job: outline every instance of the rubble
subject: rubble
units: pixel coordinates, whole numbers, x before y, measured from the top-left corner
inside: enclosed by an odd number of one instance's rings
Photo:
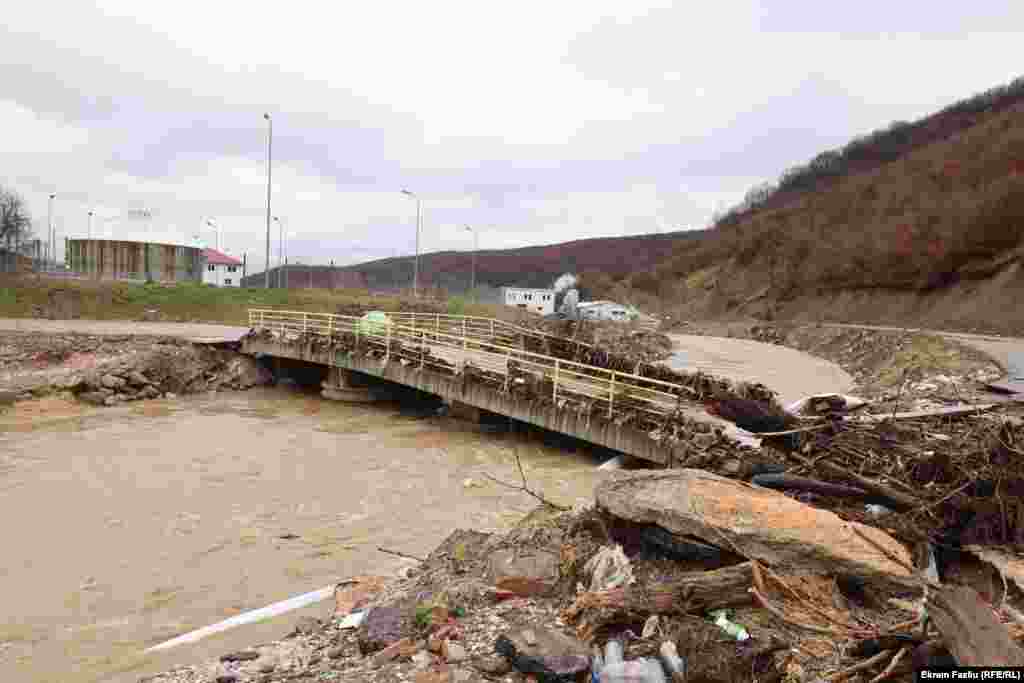
[[[175,338],[133,336],[101,336],[70,334],[53,335],[6,332],[1,335],[0,360],[5,370],[0,382],[17,393],[18,399],[60,392],[69,391],[84,402],[99,406],[222,389],[242,390],[272,381],[272,374],[254,359],[230,350],[197,345]]]

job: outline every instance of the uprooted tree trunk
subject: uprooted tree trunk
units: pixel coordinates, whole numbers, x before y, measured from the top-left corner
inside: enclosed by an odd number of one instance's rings
[[[1024,666],[1024,650],[1014,643],[1005,627],[999,622],[990,606],[971,588],[964,586],[953,587],[945,586],[930,593],[926,604],[929,616],[943,636],[947,647],[960,666]]]
[[[753,576],[751,562],[745,562],[716,570],[689,574],[669,583],[651,586],[632,586],[604,591],[583,593],[563,612],[566,618],[577,622],[577,632],[585,639],[607,624],[642,621],[653,614],[685,614],[713,608],[750,604],[752,599],[747,589],[751,584]]]

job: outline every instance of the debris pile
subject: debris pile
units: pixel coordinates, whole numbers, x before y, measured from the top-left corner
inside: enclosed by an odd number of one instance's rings
[[[271,373],[254,359],[231,351],[188,345],[156,345],[152,350],[110,363],[80,374],[75,374],[62,381],[62,388],[72,392],[80,400],[97,405],[115,405],[123,402],[227,389],[240,390],[268,383],[273,379]]]
[[[80,400],[97,405],[114,405],[122,402],[221,389],[245,389],[272,381],[272,375],[254,359],[233,351],[197,345],[176,338],[133,336],[102,336],[71,334],[5,333],[0,339],[0,362],[4,363],[1,381],[6,391],[23,400],[59,392],[71,392]]]

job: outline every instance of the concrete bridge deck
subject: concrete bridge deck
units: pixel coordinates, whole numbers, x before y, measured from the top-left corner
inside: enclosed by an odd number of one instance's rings
[[[447,316],[445,322],[398,318],[402,323],[372,324],[350,316],[257,310],[249,313],[253,333],[242,339],[242,351],[320,364],[336,370],[332,373],[337,389],[370,391],[390,381],[440,396],[447,401],[504,416],[610,448],[656,463],[671,466],[700,456],[717,445],[735,446],[736,427],[705,413],[691,387],[548,356],[508,346],[515,334],[536,334],[503,322]]]

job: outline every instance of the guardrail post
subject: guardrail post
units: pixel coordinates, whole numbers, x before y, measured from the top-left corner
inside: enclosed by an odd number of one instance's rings
[[[508,394],[511,377],[511,354],[506,352],[505,382],[504,380],[503,392]]]
[[[334,318],[333,314],[328,316],[328,337],[333,339],[333,322]]]
[[[438,334],[440,333],[440,315],[439,313],[435,315],[435,333]]]
[[[559,371],[560,363],[557,358],[555,361],[554,373],[553,390],[553,401],[557,403],[557,394],[559,378]]]
[[[389,322],[386,327],[386,344],[385,363],[389,362],[390,354],[391,336],[392,330],[392,326]]]
[[[490,321],[490,337],[493,338],[495,334],[495,326],[494,321],[492,318]]]
[[[466,320],[463,316],[462,322],[462,326],[463,348],[464,350],[468,349],[468,340],[466,326]]]
[[[613,412],[613,408],[615,385],[615,371],[611,371],[611,374],[609,386],[609,399],[608,414],[609,420],[612,416]]]
[[[304,311],[302,314],[302,329],[304,335],[308,332],[308,314]]]

